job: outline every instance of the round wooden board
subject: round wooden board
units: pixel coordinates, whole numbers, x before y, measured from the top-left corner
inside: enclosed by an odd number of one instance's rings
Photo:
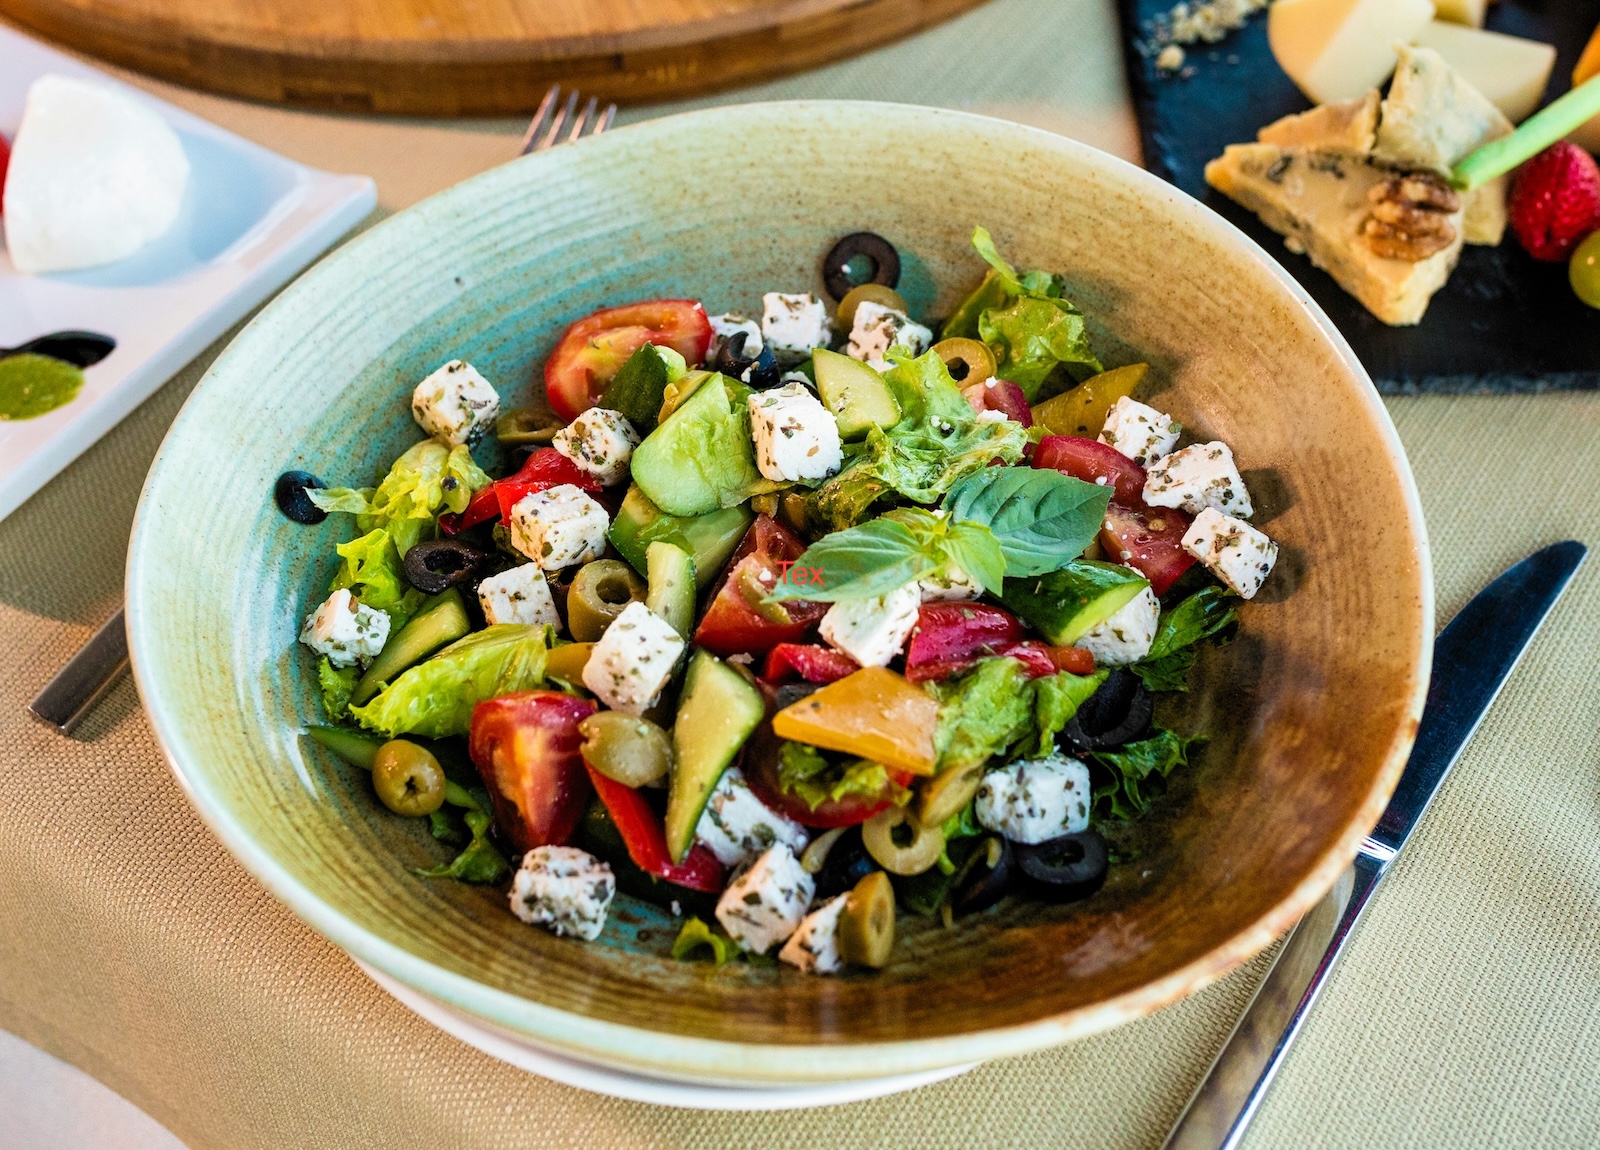
[[[0,0],[0,14],[27,29],[102,59],[184,85],[254,100],[362,112],[421,115],[487,115],[531,112],[552,81],[610,101],[637,102],[678,97],[766,79],[815,66],[899,38],[976,6],[984,0],[475,0],[35,0]]]

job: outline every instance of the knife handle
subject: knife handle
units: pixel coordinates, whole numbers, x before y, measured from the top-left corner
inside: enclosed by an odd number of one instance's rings
[[[1285,941],[1253,999],[1169,1135],[1163,1150],[1235,1150],[1274,1078],[1394,855],[1370,839],[1327,895],[1302,919]]]

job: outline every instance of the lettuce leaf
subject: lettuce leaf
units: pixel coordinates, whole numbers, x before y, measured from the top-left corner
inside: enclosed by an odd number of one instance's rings
[[[410,587],[404,576],[400,555],[387,530],[379,528],[335,548],[342,562],[329,588],[330,592],[346,588],[364,605],[387,613],[390,617],[390,634],[397,633],[416,612],[425,598],[421,592]]]
[[[361,675],[360,667],[335,668],[327,657],[323,655],[318,662],[318,676],[325,712],[330,722],[337,723],[344,719],[348,712],[349,699]]]
[[[367,704],[351,709],[351,714],[362,726],[392,738],[408,733],[434,738],[468,733],[472,712],[477,703],[502,695],[545,686],[546,655],[555,636],[552,628],[515,624],[497,624],[463,638],[406,671]]]
[[[469,844],[449,863],[426,869],[415,869],[414,873],[423,878],[448,878],[472,884],[493,885],[501,881],[511,869],[506,859],[490,841],[488,835],[492,822],[491,817],[480,809],[466,810],[463,817],[471,836]],[[435,837],[443,837],[436,832]]]
[[[838,801],[852,795],[876,797],[891,789],[891,781],[885,768],[880,764],[861,759],[842,763],[830,762],[813,747],[800,743],[785,741],[780,750],[778,777],[779,786],[784,792],[798,796],[813,810],[826,801]]]
[[[1172,731],[1158,728],[1150,738],[1125,745],[1115,751],[1094,753],[1091,757],[1099,764],[1109,769],[1112,781],[1096,785],[1093,792],[1096,817],[1127,821],[1142,815],[1149,807],[1155,795],[1144,793],[1153,775],[1163,780],[1177,767],[1187,764],[1191,748],[1206,741],[1204,736],[1184,736]]]
[[[1037,757],[1047,755],[1054,749],[1056,737],[1072,719],[1080,707],[1106,681],[1110,670],[1101,669],[1085,677],[1064,671],[1034,681],[1035,701],[1034,713],[1038,732],[1038,739],[1034,753]]]
[[[306,494],[321,510],[355,513],[358,530],[366,533],[385,528],[401,557],[416,543],[432,536],[437,515],[445,511],[460,513],[476,491],[492,482],[478,466],[465,445],[450,447],[431,439],[418,443],[401,455],[375,489],[330,488],[326,490],[308,489]]]
[[[1206,638],[1219,634],[1236,623],[1238,616],[1233,593],[1222,587],[1208,586],[1188,597],[1172,608],[1162,613],[1151,648],[1144,659],[1130,668],[1150,691],[1186,691],[1189,674],[1196,657],[1195,645]]]
[[[1004,754],[1030,736],[1034,729],[1035,688],[1018,661],[1004,656],[981,659],[973,670],[957,679],[929,686],[939,703],[935,741],[938,771],[968,768]]]

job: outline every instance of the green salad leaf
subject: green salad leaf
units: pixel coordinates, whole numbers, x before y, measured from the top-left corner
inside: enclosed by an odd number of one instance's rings
[[[335,667],[326,656],[322,656],[317,663],[319,685],[322,693],[324,711],[331,722],[341,721],[348,713],[349,699],[361,675],[359,667],[353,666],[341,668]]]
[[[400,554],[387,530],[380,528],[336,547],[336,552],[343,560],[329,588],[330,592],[346,588],[364,605],[387,613],[390,618],[390,634],[397,633],[419,608],[426,596],[410,586],[404,575]]]
[[[938,771],[969,768],[1005,754],[1031,734],[1034,728],[1034,687],[1019,661],[1005,657],[981,658],[973,670],[956,679],[927,685],[939,703],[935,740]]]
[[[1110,670],[1102,669],[1086,676],[1062,672],[1035,680],[1033,685],[1035,694],[1034,714],[1038,737],[1033,755],[1046,756],[1054,749],[1056,738],[1071,720],[1082,705],[1108,678]]]
[[[510,871],[509,863],[487,837],[493,820],[482,810],[466,810],[463,817],[471,836],[469,844],[449,863],[426,869],[417,869],[413,872],[424,878],[448,878],[467,883],[489,885],[499,883]]]
[[[671,948],[671,956],[678,961],[695,961],[699,951],[703,948],[709,951],[709,956],[714,965],[719,967],[740,954],[740,948],[731,939],[717,933],[698,917],[691,917],[683,924]]]
[[[437,515],[445,511],[460,513],[464,509],[474,493],[492,481],[474,461],[466,445],[450,447],[430,438],[403,452],[375,489],[330,488],[325,490],[307,489],[307,497],[322,510],[355,513],[358,530],[367,533],[385,527],[401,557],[416,543],[432,536]]]
[[[1117,750],[1092,754],[1093,760],[1111,771],[1112,781],[1096,786],[1093,793],[1096,815],[1123,821],[1131,820],[1147,811],[1154,796],[1144,792],[1152,775],[1164,780],[1178,766],[1187,765],[1192,747],[1205,741],[1204,736],[1185,736],[1167,729],[1157,729],[1156,733],[1145,740],[1127,744]]]
[[[351,715],[364,727],[392,738],[408,733],[434,738],[467,734],[473,709],[478,703],[502,695],[544,686],[546,657],[555,633],[550,627],[500,623],[469,635],[405,671],[367,704],[351,709]]]
[[[828,761],[815,747],[785,740],[779,752],[778,784],[784,792],[798,796],[813,810],[826,801],[839,801],[851,795],[876,797],[891,789],[891,782],[886,769],[880,764],[859,758],[841,763]]]
[[[1187,680],[1196,656],[1196,644],[1227,629],[1237,622],[1236,596],[1228,589],[1208,585],[1162,614],[1151,648],[1144,659],[1130,667],[1151,691],[1181,691],[1187,689]]]
[[[1100,531],[1111,494],[1110,488],[1077,480],[1054,469],[1012,468],[987,468],[969,475],[952,487],[944,505],[951,519],[978,523],[988,527],[1004,552],[1005,576],[1014,577],[1045,575],[1061,568],[1081,555]]]

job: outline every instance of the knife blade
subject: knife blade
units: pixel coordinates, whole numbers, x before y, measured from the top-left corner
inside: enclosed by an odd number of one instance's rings
[[[1519,660],[1584,561],[1588,548],[1573,540],[1548,546],[1505,571],[1456,615],[1436,640],[1431,679],[1414,747],[1388,806],[1351,866],[1288,936],[1252,1001],[1164,1143],[1164,1150],[1235,1150],[1384,875],[1407,842]]]

